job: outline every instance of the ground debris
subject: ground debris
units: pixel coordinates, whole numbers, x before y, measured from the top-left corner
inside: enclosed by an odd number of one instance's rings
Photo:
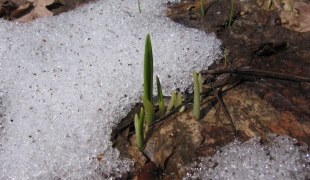
[[[270,102],[263,98],[256,92],[259,88],[254,85],[260,85],[260,87],[270,86],[267,80],[261,81],[262,77],[277,82],[289,82],[294,84],[310,82],[310,78],[298,76],[292,76],[280,73],[251,69],[247,68],[243,69],[239,68],[235,69],[206,70],[201,72],[207,80],[204,85],[204,90],[202,94],[203,99],[201,112],[202,118],[198,120],[192,116],[192,94],[188,95],[184,102],[187,110],[184,112],[175,112],[153,125],[153,129],[146,138],[144,147],[141,151],[137,151],[135,144],[135,134],[126,131],[118,132],[124,136],[119,136],[112,140],[123,156],[131,158],[136,162],[136,169],[143,169],[145,162],[152,161],[160,165],[167,176],[179,179],[187,173],[182,167],[196,161],[199,157],[212,156],[216,153],[218,148],[227,145],[236,138],[242,142],[246,141],[253,137],[259,136],[264,139],[268,133],[273,133],[289,135],[299,140],[300,143],[310,144],[309,140],[310,130],[309,120],[305,118],[301,121],[292,114],[288,114],[287,110],[280,110],[272,106]],[[266,96],[270,97],[275,97],[280,93],[276,91]],[[305,113],[308,101],[304,101],[305,104],[301,112]],[[283,107],[287,107],[287,103],[283,102],[278,106]],[[132,122],[132,116],[131,119],[122,119],[123,122]],[[128,139],[130,143],[119,143],[118,141],[124,142],[123,139]],[[225,74],[227,78],[217,78]],[[115,129],[124,129],[122,121],[121,124],[122,128]]]

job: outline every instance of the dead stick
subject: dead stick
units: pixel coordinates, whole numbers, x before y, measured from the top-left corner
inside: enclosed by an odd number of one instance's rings
[[[223,109],[227,119],[230,121],[232,127],[234,132],[234,136],[237,137],[237,130],[233,122],[232,118],[231,118],[227,109],[219,95],[219,91],[221,90],[215,90],[215,89],[212,83],[211,82],[210,80],[209,82],[210,84],[212,89],[213,89],[214,94],[216,97],[222,108]],[[220,89],[219,87],[218,89]]]
[[[201,71],[201,74],[220,74],[229,73],[243,75],[249,75],[253,76],[270,78],[281,79],[290,81],[305,82],[310,82],[310,78],[309,77],[297,76],[288,75],[283,73],[274,72],[261,70],[255,69],[238,68],[236,69],[232,69],[214,70],[209,70]]]
[[[237,130],[233,122],[232,118],[231,118],[227,109],[219,95],[218,89],[217,91],[216,89],[215,95],[218,101],[223,109],[227,119],[229,120],[233,129],[235,137],[237,137]]]

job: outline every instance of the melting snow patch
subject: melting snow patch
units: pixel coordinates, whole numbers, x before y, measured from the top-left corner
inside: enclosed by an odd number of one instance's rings
[[[269,135],[269,142],[265,145],[260,145],[260,138],[252,138],[250,141],[243,143],[237,141],[225,147],[219,149],[219,152],[212,157],[206,158],[202,158],[200,163],[195,163],[185,168],[191,171],[185,179],[266,179],[264,180],[279,179],[284,180],[295,179],[302,180],[310,178],[310,154],[307,150],[307,145],[302,146],[298,145],[296,140],[286,136]]]
[[[139,101],[142,89],[142,65],[145,37],[147,33],[151,33],[153,47],[155,75],[159,75],[162,81],[164,93],[168,94],[172,89],[177,87],[184,90],[192,82],[191,69],[199,70],[208,66],[220,55],[220,43],[214,34],[207,34],[197,30],[184,27],[171,21],[165,17],[165,8],[162,1],[146,0],[142,1],[142,14],[138,13],[137,1],[105,0],[86,5],[74,11],[57,16],[40,19],[30,23],[19,24],[0,20],[0,106],[0,179],[100,179],[102,174],[115,177],[129,170],[132,165],[130,160],[120,159],[118,150],[113,149],[109,140],[112,129],[121,118],[125,116],[133,103]],[[99,164],[96,156],[103,153],[103,157]]]

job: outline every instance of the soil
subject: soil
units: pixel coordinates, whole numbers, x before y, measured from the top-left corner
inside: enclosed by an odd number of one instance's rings
[[[139,112],[141,104],[136,105],[132,112],[126,117],[114,131],[112,139],[114,146],[121,151],[121,156],[134,159],[136,171],[125,178],[150,179],[181,179],[185,174],[184,166],[196,161],[201,157],[214,155],[219,147],[225,146],[236,138],[241,141],[245,141],[255,136],[262,136],[262,143],[267,142],[266,133],[275,133],[279,135],[288,135],[299,140],[300,143],[310,145],[310,65],[310,32],[299,32],[285,27],[285,23],[290,23],[281,19],[280,15],[283,11],[274,6],[268,9],[263,1],[248,0],[244,1],[236,1],[233,21],[230,27],[227,28],[230,11],[231,1],[225,0],[204,1],[205,16],[201,16],[200,1],[196,0],[190,1],[182,1],[178,4],[168,4],[167,16],[176,22],[192,28],[196,28],[209,33],[216,33],[218,38],[222,40],[223,51],[229,52],[226,58],[226,66],[223,58],[208,68],[213,71],[228,70],[223,73],[214,74],[204,73],[204,90],[211,92],[205,94],[200,119],[194,118],[192,114],[192,104],[187,102],[186,111],[181,113],[177,112],[166,118],[155,126],[152,133],[147,134],[146,144],[141,152],[135,145],[135,138],[133,124],[129,125],[126,130],[118,128],[133,121],[133,115]],[[235,73],[239,69],[256,70],[278,73],[280,77],[272,78],[255,73],[250,75]],[[291,80],[281,77],[284,75],[306,77],[304,81]],[[219,95],[211,90],[210,83],[214,86],[220,82],[225,82],[218,91]],[[186,101],[190,101],[192,95],[187,95]],[[235,133],[233,127],[237,128]],[[230,122],[230,117],[234,125]]]
[[[200,0],[182,0],[181,3],[167,3],[168,8],[167,15],[170,19],[185,26],[202,30],[208,33],[216,33],[218,38],[222,40],[222,48],[226,55],[211,66],[202,72],[204,80],[201,113],[201,119],[194,118],[192,112],[192,94],[184,93],[184,103],[186,107],[184,112],[172,112],[165,116],[160,122],[155,124],[147,135],[144,148],[140,151],[136,146],[133,124],[134,114],[138,114],[142,103],[136,104],[132,110],[113,131],[111,139],[115,148],[120,151],[121,157],[130,158],[134,161],[136,170],[123,175],[123,179],[181,179],[186,173],[184,166],[196,161],[201,157],[214,155],[220,147],[224,146],[236,139],[245,141],[255,136],[262,136],[262,143],[267,142],[266,133],[275,133],[279,135],[288,135],[298,140],[300,144],[310,145],[310,48],[309,15],[306,19],[304,9],[309,10],[309,1],[296,1],[296,8],[287,5],[286,1],[273,0],[271,6],[267,8],[267,1],[259,0],[246,0],[236,1],[233,20],[228,28],[231,5],[231,0],[203,0],[205,16],[201,15]],[[61,4],[55,4],[48,6],[55,15],[69,10],[90,0],[78,1],[62,0]],[[11,20],[10,11],[2,11],[1,16]],[[291,11],[287,11],[287,7],[292,7]]]

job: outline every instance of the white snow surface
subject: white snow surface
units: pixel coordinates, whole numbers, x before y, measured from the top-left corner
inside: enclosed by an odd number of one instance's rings
[[[173,88],[180,88],[184,90],[192,83],[191,73],[192,69],[199,70],[206,68],[221,55],[220,42],[213,34],[209,34],[177,24],[165,17],[165,10],[164,1],[156,0],[141,0],[142,14],[138,13],[137,1],[127,0],[103,0],[95,3],[86,5],[73,11],[56,16],[39,19],[29,23],[17,23],[0,20],[0,129],[0,179],[102,179],[101,174],[116,177],[129,170],[133,163],[129,160],[119,158],[119,151],[113,148],[109,140],[112,129],[130,109],[134,102],[140,101],[140,97],[142,93],[142,72],[145,37],[147,33],[151,33],[154,59],[154,75],[159,75],[162,82],[164,92],[167,96]],[[105,154],[100,164],[96,158],[98,154]]]
[[[197,179],[206,179],[221,180],[225,179],[238,180],[244,179],[251,180],[272,180],[276,179],[283,180],[305,180],[310,179],[310,154],[307,149],[307,146],[298,144],[298,141],[287,136],[278,136],[274,134],[269,134],[268,137],[269,142],[262,145],[259,137],[255,137],[244,143],[240,143],[237,139],[229,145],[218,149],[218,152],[212,157],[201,158],[199,163],[196,162],[184,168],[190,171],[184,179],[184,180]]]

